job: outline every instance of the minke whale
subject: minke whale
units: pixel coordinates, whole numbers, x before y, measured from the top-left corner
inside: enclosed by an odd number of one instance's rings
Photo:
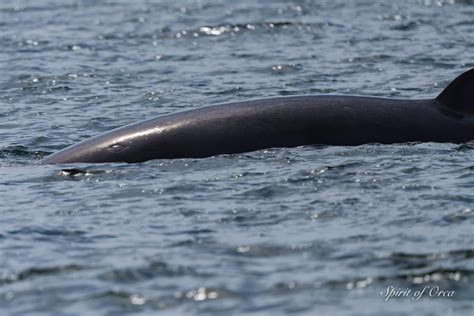
[[[291,147],[316,144],[349,146],[370,143],[379,143],[384,144],[414,142],[433,142],[462,143],[474,140],[474,68],[462,74],[450,83],[436,98],[411,100],[373,97],[341,95],[291,96],[214,105],[180,112],[147,120],[116,129],[83,141],[63,149],[40,160],[41,164],[128,162],[142,162],[154,159],[187,158],[198,158],[224,154],[234,154],[275,147]]]

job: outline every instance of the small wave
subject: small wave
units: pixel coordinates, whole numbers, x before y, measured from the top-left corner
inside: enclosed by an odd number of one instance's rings
[[[8,146],[1,149],[0,150],[0,159],[15,160],[22,158],[38,159],[43,157],[50,153],[45,151],[33,150],[30,149],[24,146],[19,145],[17,146]]]
[[[107,271],[99,275],[99,279],[109,281],[130,283],[144,281],[162,277],[181,277],[188,276],[208,278],[213,276],[209,273],[197,272],[194,268],[187,266],[181,266],[171,265],[161,261],[154,261],[145,266],[116,269]]]
[[[416,29],[419,25],[419,23],[415,21],[409,21],[407,22],[399,23],[390,27],[391,30],[402,31],[411,31]]]
[[[12,273],[4,275],[0,278],[0,285],[2,285],[21,281],[28,280],[35,277],[48,276],[79,271],[86,269],[87,268],[76,264],[71,264],[69,265],[58,266],[44,267],[32,267],[19,272]]]
[[[389,258],[393,259],[410,260],[412,259],[417,260],[428,260],[430,261],[442,259],[451,259],[458,260],[474,258],[474,249],[461,249],[459,250],[455,250],[444,252],[417,253],[395,252],[390,254]]]
[[[205,301],[209,301],[226,298],[230,298],[236,296],[234,292],[222,287],[199,287],[183,291],[178,291],[172,294],[167,291],[163,294],[159,295],[152,295],[142,294],[138,292],[134,292],[123,289],[110,289],[88,296],[86,300],[99,300],[102,302],[107,300],[111,300],[115,301],[115,307],[119,301],[120,302],[119,306],[122,306],[122,308],[114,309],[110,306],[107,308],[111,314],[123,313],[123,307],[125,305],[128,311],[140,311],[142,307],[151,308],[155,310],[171,309],[184,303],[200,303]],[[193,310],[199,310],[199,305],[194,305]]]
[[[63,242],[70,243],[68,242],[83,243],[92,243],[92,238],[88,237],[86,232],[81,230],[75,230],[57,229],[53,228],[32,226],[33,227],[23,227],[19,229],[12,230],[7,232],[11,238],[20,239],[28,239],[38,241],[43,241],[47,242],[53,240],[57,242]]]
[[[75,230],[74,231],[66,230],[51,229],[42,227],[25,227],[18,229],[9,231],[8,233],[13,235],[30,234],[38,234],[48,236],[81,236],[85,234],[86,233],[85,231]]]
[[[293,245],[262,244],[245,244],[234,247],[228,248],[225,253],[232,256],[249,257],[262,258],[275,257],[299,255],[300,254],[311,255],[319,258],[328,256],[333,250],[329,243],[323,242],[313,242],[313,243]]]
[[[67,169],[62,169],[59,174],[59,175],[69,177],[73,177],[88,176],[102,174],[107,172],[106,170],[90,169],[70,168],[65,168]]]
[[[184,30],[177,32],[175,32],[170,29],[164,29],[160,30],[165,34],[177,38],[183,38],[188,37],[195,38],[203,36],[216,36],[228,34],[233,35],[239,34],[251,31],[256,31],[260,30],[269,31],[274,31],[274,32],[282,30],[293,29],[306,30],[314,27],[318,28],[330,25],[331,24],[312,24],[290,21],[273,21],[269,22],[264,22],[241,24],[208,25],[202,26],[198,28],[189,30]]]
[[[474,141],[470,141],[472,142],[469,142],[459,145],[455,148],[455,150],[460,151],[470,151],[474,149]]]
[[[289,189],[288,187],[280,185],[273,184],[259,188],[249,190],[243,193],[243,196],[250,197],[269,199],[275,197],[281,197],[285,195],[288,195],[292,193]]]
[[[461,223],[465,221],[474,219],[474,213],[472,209],[468,207],[462,209],[448,214],[443,216],[441,220],[434,221],[434,224],[442,225],[443,226],[448,225],[457,224]]]
[[[399,284],[402,282],[414,285],[419,285],[432,283],[441,284],[442,282],[453,283],[451,282],[459,283],[462,285],[471,281],[474,275],[474,271],[467,269],[433,269],[425,272],[415,273],[400,273],[392,275],[383,276],[383,275],[340,280],[331,280],[324,283],[330,288],[339,288],[341,287],[350,290],[364,288],[370,286],[375,286],[385,284]]]

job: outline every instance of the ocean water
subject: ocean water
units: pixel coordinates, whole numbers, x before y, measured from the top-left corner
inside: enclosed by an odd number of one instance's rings
[[[35,161],[68,145],[119,126],[168,113],[223,102],[288,95],[323,94],[353,94],[403,98],[430,98],[436,96],[455,76],[474,66],[474,3],[470,1],[247,1],[13,1],[0,2],[0,315],[118,315],[130,313],[148,315],[474,315],[474,293],[474,145],[425,143],[385,145],[371,144],[354,147],[311,146],[262,150],[255,152],[198,159],[157,160],[138,164],[35,165]],[[399,297],[385,297],[392,289]]]

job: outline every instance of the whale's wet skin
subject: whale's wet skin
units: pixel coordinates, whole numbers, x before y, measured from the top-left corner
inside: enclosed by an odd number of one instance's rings
[[[457,76],[474,67],[474,7],[469,0],[419,0],[413,1],[331,0],[265,1],[243,0],[146,0],[120,1],[0,0],[0,316],[9,315],[230,315],[335,315],[438,315],[471,316],[474,296],[474,144],[455,137],[470,120],[472,103],[452,102],[473,89],[462,89],[455,95],[438,96]],[[75,158],[145,159],[184,152],[200,158],[151,159],[145,162],[65,163]],[[361,145],[308,145],[288,147],[307,140],[371,141]],[[437,285],[440,291],[456,291],[453,297],[431,297],[429,293]],[[172,147],[164,138],[187,141],[186,146]],[[403,141],[402,137],[420,140],[382,145],[381,140]],[[205,124],[205,119],[227,118],[227,123]],[[217,154],[222,149],[250,150],[232,154]],[[426,289],[422,299],[412,300],[415,291]],[[407,293],[411,289],[410,295],[386,298],[386,293]],[[42,158],[53,163],[37,164]]]
[[[156,118],[124,127],[82,142],[43,159],[40,163],[101,162],[141,162],[153,159],[168,158],[197,158],[223,154],[239,153],[274,147],[291,147],[314,144],[335,145],[359,145],[369,143],[440,142],[462,143],[474,140],[474,68],[457,78],[436,99],[418,100],[403,100],[349,96],[307,96],[278,98],[217,105]]]

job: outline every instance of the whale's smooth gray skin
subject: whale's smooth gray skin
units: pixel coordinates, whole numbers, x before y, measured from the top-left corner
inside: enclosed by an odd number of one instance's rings
[[[278,147],[291,147],[314,144],[339,145],[358,145],[368,143],[441,142],[460,143],[474,140],[474,68],[457,77],[436,99],[408,100],[353,96],[293,96],[240,102],[210,106],[163,116],[119,128],[83,141],[44,158],[38,163],[69,163],[80,162],[93,163],[116,162],[141,162],[153,159],[172,158],[191,158],[247,152],[265,148]]]

